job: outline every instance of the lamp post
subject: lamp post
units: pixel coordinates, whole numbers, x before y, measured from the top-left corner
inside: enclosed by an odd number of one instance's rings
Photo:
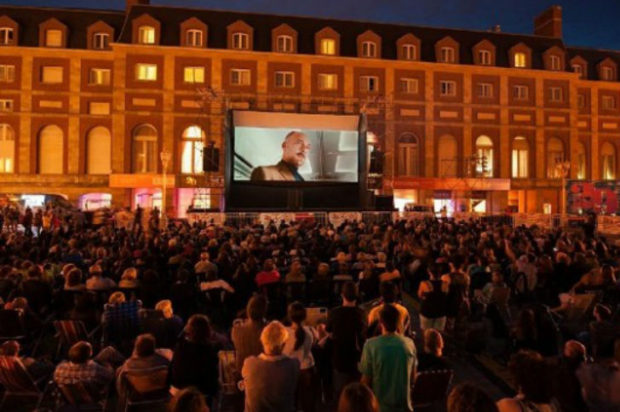
[[[569,161],[565,161],[563,162],[558,162],[556,165],[556,173],[561,179],[561,194],[562,198],[561,201],[561,221],[563,225],[566,213],[566,179],[568,175],[571,165]]]
[[[171,159],[171,153],[164,149],[160,154],[160,158],[162,165],[163,172],[162,191],[162,201],[161,205],[162,207],[160,224],[162,228],[166,228],[167,224],[166,201],[167,176],[167,168],[169,163]]]

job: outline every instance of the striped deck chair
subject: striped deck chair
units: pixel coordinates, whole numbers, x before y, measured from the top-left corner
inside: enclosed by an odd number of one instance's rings
[[[48,384],[45,385],[43,390],[39,388],[41,383],[48,377],[42,377],[36,382],[31,376],[21,361],[16,357],[0,356],[0,382],[5,390],[4,394],[0,402],[0,410],[3,410],[4,403],[8,397],[15,396],[37,398],[36,408],[37,410],[45,394]]]

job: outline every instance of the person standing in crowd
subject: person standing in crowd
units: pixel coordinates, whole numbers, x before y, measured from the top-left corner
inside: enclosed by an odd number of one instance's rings
[[[381,304],[372,308],[368,314],[368,325],[370,329],[376,329],[379,323],[380,313],[383,308],[387,305],[391,305],[398,310],[399,314],[398,325],[397,332],[404,335],[410,328],[410,320],[409,311],[403,306],[396,302],[397,296],[397,286],[390,282],[383,282],[380,286],[381,296],[382,300]]]
[[[433,370],[439,370],[450,369],[450,366],[443,356],[444,342],[441,333],[434,329],[426,329],[423,334],[424,342],[424,347],[422,352],[418,357],[418,372]]]
[[[360,376],[357,366],[360,359],[365,338],[366,324],[364,313],[357,305],[358,294],[356,286],[352,281],[348,281],[343,286],[341,291],[342,305],[329,311],[326,327],[326,331],[330,334],[331,348],[332,383],[336,399],[343,387],[349,383],[359,380]]]
[[[376,398],[373,393],[367,385],[360,383],[351,383],[345,386],[339,399],[337,412],[379,412],[379,406]]]
[[[273,321],[263,328],[261,335],[261,341],[264,351],[258,356],[250,356],[245,359],[242,371],[242,375],[245,388],[245,412],[264,412],[268,411],[291,412],[296,411],[295,396],[299,378],[300,364],[298,359],[286,356],[282,353],[288,338],[288,331],[279,321]]]
[[[242,321],[235,321],[231,333],[231,338],[235,348],[236,360],[236,370],[240,373],[246,358],[250,356],[258,356],[262,352],[261,335],[262,331],[266,324],[265,318],[267,311],[267,300],[261,295],[254,295],[248,302],[246,309],[246,319]]]
[[[420,308],[420,326],[422,330],[433,328],[443,333],[446,323],[447,295],[449,284],[441,279],[441,275],[439,265],[434,264],[429,267],[428,272],[430,279],[426,281],[421,282],[418,291],[418,296],[421,301]]]
[[[381,412],[409,412],[413,410],[411,398],[411,384],[416,372],[417,359],[415,346],[412,340],[397,333],[399,311],[392,305],[386,303],[380,313],[380,324],[382,332],[381,336],[369,339],[364,346],[360,366],[360,371],[362,375],[362,383],[366,384],[371,387],[378,400]]]

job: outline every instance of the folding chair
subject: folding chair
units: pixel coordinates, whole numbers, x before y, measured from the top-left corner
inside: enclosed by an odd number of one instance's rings
[[[70,320],[58,320],[53,322],[54,327],[56,331],[56,337],[58,338],[57,357],[60,355],[60,352],[63,348],[67,350],[76,343],[82,341],[87,341],[93,343],[93,336],[98,332],[99,328],[98,327],[89,333],[82,321]]]
[[[159,366],[153,368],[137,370],[129,370],[122,372],[119,378],[121,381],[121,385],[124,402],[124,411],[127,412],[131,406],[138,406],[164,404],[168,402],[170,396],[169,391],[168,378],[169,366]]]
[[[132,340],[137,336],[139,329],[139,317],[138,313],[141,305],[140,301],[131,301],[113,305],[107,305],[104,311],[103,324],[103,340],[104,344],[113,343],[120,347],[125,343]]]
[[[236,351],[218,351],[218,380],[220,388],[217,398],[218,411],[222,410],[222,405],[225,397],[229,397],[234,396],[240,393],[238,382],[238,378],[240,371],[236,370]]]
[[[103,391],[99,391],[81,382],[79,382],[72,384],[68,384],[58,385],[58,388],[65,402],[65,405],[71,405],[79,411],[99,411],[103,412],[106,410],[109,390],[109,384]],[[62,405],[57,404],[55,409],[57,409]]]
[[[35,397],[37,401],[35,409],[38,409],[50,383],[48,382],[41,391],[40,386],[48,377],[43,377],[38,380],[34,380],[20,360],[16,357],[0,356],[0,383],[4,387],[5,391],[0,403],[0,410],[1,410],[7,398],[12,396],[27,397]]]
[[[411,396],[414,409],[423,408],[428,408],[433,407],[436,402],[440,402],[445,403],[448,389],[454,373],[452,370],[434,370],[421,372],[417,375],[413,384]]]

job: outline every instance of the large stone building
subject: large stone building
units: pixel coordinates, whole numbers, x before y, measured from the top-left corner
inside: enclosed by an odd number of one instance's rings
[[[561,8],[553,6],[535,19],[534,35],[504,34],[497,27],[487,31],[477,31],[155,6],[144,0],[127,0],[126,11],[83,10],[0,6],[0,193],[59,193],[87,208],[107,203],[152,206],[161,202],[162,170],[160,151],[172,153],[167,178],[169,214],[183,215],[189,204],[222,206],[225,113],[227,108],[328,113],[367,113],[372,144],[386,154],[382,192],[393,193],[397,203],[416,202],[459,210],[503,211],[509,205],[523,212],[557,211],[561,202],[561,165],[569,161],[568,179],[616,179],[620,138],[620,83],[618,79],[619,52],[569,47],[562,40]],[[219,172],[202,173],[202,148],[211,142],[220,150]]]

